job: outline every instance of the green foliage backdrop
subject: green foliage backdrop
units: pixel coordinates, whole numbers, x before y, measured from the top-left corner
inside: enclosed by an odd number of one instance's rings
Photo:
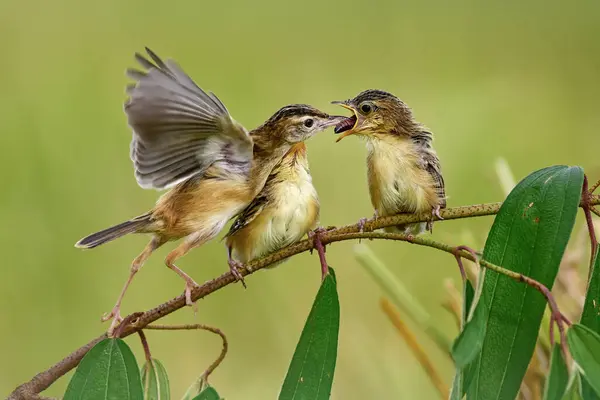
[[[126,277],[129,263],[146,242],[144,237],[130,237],[90,252],[77,251],[72,244],[83,235],[133,216],[151,206],[158,195],[136,187],[128,155],[129,134],[122,111],[126,67],[133,65],[132,54],[147,45],[164,57],[175,57],[200,85],[217,93],[238,121],[252,128],[285,103],[307,102],[331,112],[341,112],[328,101],[352,96],[370,86],[389,90],[405,100],[436,134],[435,145],[441,158],[451,205],[502,200],[503,194],[494,173],[494,159],[505,156],[518,180],[531,171],[552,164],[581,164],[592,178],[598,175],[599,124],[600,4],[590,1],[510,2],[494,5],[471,1],[417,3],[352,1],[285,3],[273,1],[224,3],[140,1],[31,1],[3,0],[0,4],[0,131],[1,166],[4,190],[0,200],[0,239],[3,261],[0,289],[0,354],[11,363],[0,364],[0,394],[4,394],[106,328],[98,318],[111,307]],[[276,270],[250,276],[247,291],[236,285],[201,301],[198,316],[185,309],[164,322],[202,322],[220,327],[228,336],[231,352],[211,380],[226,398],[275,398],[298,338],[319,283],[318,259],[305,253]],[[438,398],[425,375],[378,307],[380,290],[353,258],[351,242],[332,245],[327,258],[336,268],[342,311],[334,399],[373,398]],[[312,173],[321,198],[323,225],[346,224],[372,213],[366,189],[364,144],[352,139],[336,145],[331,131],[308,142]],[[457,333],[451,319],[439,305],[444,295],[442,279],[447,276],[458,278],[455,263],[446,255],[398,243],[372,243],[373,249],[420,300],[451,340]],[[171,388],[177,398],[220,352],[220,338],[207,333],[178,333],[175,341],[170,334],[151,332],[147,336],[154,354],[170,372]],[[124,312],[142,310],[182,293],[182,282],[161,264],[168,247],[152,257],[135,281],[124,303]],[[186,257],[180,265],[200,283],[226,270],[224,246],[216,240]],[[444,242],[482,247],[492,218],[436,224],[435,236]],[[424,343],[450,384],[454,366],[429,342]],[[62,395],[68,380],[63,379],[45,394]],[[137,358],[144,359],[139,344],[131,342]]]

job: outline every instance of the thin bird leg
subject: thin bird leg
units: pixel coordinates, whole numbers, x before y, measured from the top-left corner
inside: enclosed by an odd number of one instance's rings
[[[154,236],[144,249],[133,261],[130,268],[130,274],[121,292],[113,309],[109,313],[105,313],[101,319],[104,322],[113,319],[108,331],[109,336],[111,336],[114,330],[124,318],[121,317],[120,310],[121,304],[125,294],[135,275],[143,265],[152,252],[166,242],[158,236]]]
[[[232,258],[232,248],[230,245],[228,248],[228,263],[230,270],[232,274],[236,279],[236,281],[240,281],[244,287],[245,288],[247,288],[245,281],[243,277],[239,271],[238,268],[243,268],[244,264],[239,261]]]
[[[186,240],[168,254],[165,260],[165,265],[179,275],[186,282],[185,291],[186,305],[190,306],[197,312],[196,304],[191,300],[191,293],[193,289],[199,286],[192,278],[174,264],[175,260],[181,258],[194,248],[200,246],[212,237],[201,236],[200,234],[192,234],[186,238]]]
[[[327,232],[329,230],[319,227],[314,230],[308,232],[308,236],[313,242],[313,248],[316,249],[319,256],[321,267],[322,281],[329,273],[329,268],[326,259],[325,253],[326,251],[325,246],[322,242],[321,237],[322,234]]]

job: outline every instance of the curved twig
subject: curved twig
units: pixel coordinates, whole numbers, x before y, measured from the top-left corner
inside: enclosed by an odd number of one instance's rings
[[[147,325],[144,329],[159,330],[205,330],[216,334],[220,336],[222,340],[222,351],[218,357],[205,371],[201,376],[201,380],[207,383],[209,375],[219,366],[226,356],[228,349],[228,342],[225,334],[219,329],[207,325],[201,324],[170,325],[160,325],[156,324],[154,325]]]

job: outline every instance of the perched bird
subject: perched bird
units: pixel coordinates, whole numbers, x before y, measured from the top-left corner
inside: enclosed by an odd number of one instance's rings
[[[387,231],[399,231],[411,234],[417,234],[432,228],[433,215],[441,219],[439,210],[446,207],[445,186],[438,157],[432,146],[432,133],[414,119],[411,109],[403,102],[392,94],[378,90],[366,90],[350,100],[332,102],[353,111],[353,115],[336,126],[335,134],[342,133],[337,142],[350,135],[357,135],[366,138],[368,152],[367,161],[369,190],[372,204],[375,210],[375,219],[379,216],[388,216],[400,213],[432,213],[431,222],[386,228]],[[364,218],[360,224],[364,226]]]
[[[262,125],[250,132],[232,118],[223,104],[213,93],[206,93],[172,60],[163,61],[150,50],[145,48],[152,61],[136,53],[136,59],[146,71],[128,70],[128,75],[136,82],[127,88],[128,98],[124,107],[133,135],[130,151],[138,184],[143,188],[169,189],[150,211],[130,220],[83,238],[75,246],[82,248],[92,248],[130,233],[150,233],[153,237],[143,251],[132,262],[129,277],[112,311],[103,317],[104,322],[113,317],[112,330],[121,319],[120,312],[121,301],[133,277],[153,251],[168,241],[185,238],[165,259],[165,264],[185,280],[186,303],[192,306],[191,291],[198,284],[174,264],[176,260],[216,236],[228,221],[242,211],[259,194],[273,169],[294,145],[341,121],[345,117],[333,117],[308,105],[289,105],[279,110]],[[243,279],[233,264],[229,265],[238,280]]]
[[[271,172],[262,190],[246,208],[242,211],[230,229],[226,237],[226,245],[228,249],[230,263],[247,263],[252,260],[259,258],[298,241],[316,227],[319,219],[319,200],[310,175],[305,144],[299,143],[294,145]]]

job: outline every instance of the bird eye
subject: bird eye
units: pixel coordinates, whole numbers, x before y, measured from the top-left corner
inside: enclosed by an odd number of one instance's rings
[[[370,104],[366,103],[360,107],[360,108],[363,113],[367,114],[371,112],[372,110],[372,106]]]
[[[312,119],[306,119],[304,122],[305,127],[309,128],[313,126],[314,122],[314,120]]]

